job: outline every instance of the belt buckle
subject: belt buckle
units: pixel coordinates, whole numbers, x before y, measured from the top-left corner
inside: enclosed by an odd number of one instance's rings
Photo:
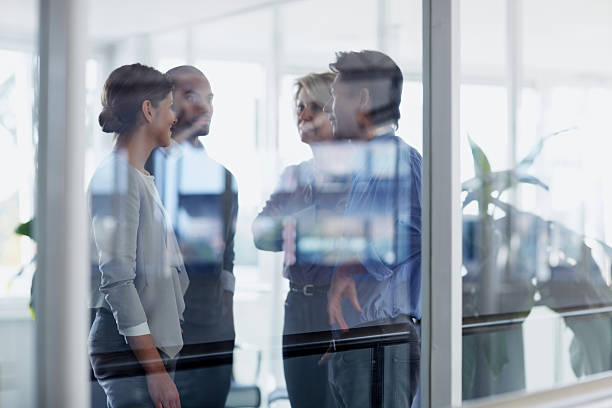
[[[311,291],[308,290],[311,289],[315,286],[312,284],[307,284],[303,286],[302,291],[303,295],[306,296],[312,296],[315,294]]]

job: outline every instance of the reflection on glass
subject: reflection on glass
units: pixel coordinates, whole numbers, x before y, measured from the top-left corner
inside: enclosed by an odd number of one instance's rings
[[[314,158],[287,168],[283,171],[279,185],[253,223],[254,242],[257,248],[267,251],[280,251],[285,249],[285,262],[283,275],[290,280],[290,289],[285,302],[284,336],[283,341],[285,346],[301,342],[328,341],[331,337],[326,308],[326,298],[333,269],[333,264],[318,262],[320,250],[312,249],[304,251],[301,239],[304,229],[314,230],[319,225],[329,225],[330,218],[341,215],[341,205],[346,195],[348,181],[346,176],[330,171],[331,156],[326,155],[329,151],[326,147],[334,145],[331,122],[323,109],[331,97],[331,86],[335,75],[330,72],[308,75],[297,79],[294,106],[298,132],[302,142],[310,146]],[[298,357],[285,350],[283,363],[288,396],[292,406],[299,407],[311,404],[322,407],[333,406],[329,388],[327,367],[319,363],[322,353]],[[315,247],[325,236],[314,234]]]
[[[183,346],[181,323],[185,306],[183,297],[189,282],[176,238],[155,186],[154,178],[145,168],[145,163],[154,148],[168,145],[176,116],[171,108],[173,104],[173,84],[168,78],[153,68],[139,64],[121,66],[110,74],[104,86],[99,124],[104,132],[115,134],[115,148],[94,172],[89,189],[92,246],[91,305],[93,320],[89,336],[89,355],[95,377],[104,391],[109,406],[179,405],[180,397],[173,378],[178,355]]]
[[[506,60],[494,61],[486,68],[478,60],[483,44],[472,36],[485,27],[465,25],[464,63],[468,76],[482,78],[497,64],[507,66],[508,82],[494,81],[486,85],[470,80],[462,85],[462,133],[465,149],[462,156],[463,175],[463,399],[470,399],[519,390],[536,390],[575,382],[578,378],[612,369],[612,283],[606,178],[609,167],[607,155],[608,138],[604,137],[610,125],[608,111],[611,100],[609,89],[591,83],[601,56],[589,50],[610,47],[601,37],[577,28],[590,25],[603,10],[593,2],[579,6],[585,14],[575,15],[576,2],[564,2],[555,21],[544,21],[547,2],[537,0],[520,7],[498,8],[494,18],[506,18],[517,38],[506,38],[507,47],[516,47]],[[490,1],[470,0],[462,4],[463,14],[468,20],[479,15],[481,6],[494,7]],[[574,25],[581,33],[577,36],[567,36],[567,27]],[[487,42],[504,39],[491,28]],[[520,43],[520,37],[538,39]],[[587,41],[596,48],[582,47]],[[563,47],[562,55],[553,50]],[[506,13],[515,13],[511,19]]]
[[[294,406],[314,403],[313,395],[331,405],[329,361],[319,364],[332,339],[326,295],[338,265],[369,263],[394,268],[405,261],[403,243],[415,241],[390,208],[347,206],[347,198],[370,193],[365,178],[379,182],[383,196],[405,181],[396,171],[396,151],[406,149],[402,143],[364,143],[341,141],[334,137],[328,112],[319,112],[330,99],[329,83],[318,106],[296,104],[294,81],[310,72],[326,72],[336,50],[379,48],[393,54],[406,74],[401,126],[403,139],[419,149],[421,136],[420,35],[420,1],[312,0],[301,2],[270,2],[249,8],[234,2],[183,5],[153,0],[145,8],[127,1],[120,16],[106,3],[91,2],[89,14],[72,16],[88,26],[85,88],[84,171],[91,199],[93,324],[90,345],[93,363],[92,406],[107,406],[107,396],[97,383],[100,378],[112,402],[130,394],[140,401],[159,398],[154,383],[170,389],[171,363],[163,354],[173,354],[182,342],[174,383],[184,406],[189,406],[189,392],[204,394],[211,405],[259,405],[267,399],[285,399],[285,387]],[[0,342],[0,406],[28,405],[35,389],[29,377],[34,353],[13,348],[13,338],[29,348],[34,338],[28,304],[33,265],[15,274],[34,257],[35,243],[12,232],[19,223],[29,221],[34,213],[34,180],[37,115],[35,97],[38,91],[35,76],[36,1],[4,6],[0,42],[0,168],[9,175],[0,188],[0,277],[3,331],[11,334]],[[119,138],[105,135],[98,121],[104,81],[115,68],[139,62],[163,72],[189,62],[203,71],[215,92],[215,116],[209,118],[211,138],[193,134],[180,141],[181,111],[199,104],[198,95],[185,96],[193,105],[180,107],[181,92],[175,86],[173,111],[179,116],[171,147],[154,150],[147,164],[138,167],[123,154],[130,149],[124,139],[136,129],[116,128],[103,121]],[[303,197],[317,208],[287,219],[272,219],[272,229],[281,230],[281,242],[266,252],[255,249],[251,228],[262,204],[277,184],[281,202]],[[334,338],[340,352],[354,340],[353,350],[370,352],[369,367],[380,361],[372,352],[387,335],[404,342],[407,326],[385,326],[383,337],[351,328],[345,339]],[[165,145],[165,123],[149,124],[145,115],[155,115],[162,102],[148,94],[143,100],[152,100],[151,112],[142,111],[137,123],[150,129],[147,147]],[[155,347],[144,347],[153,354],[159,376],[148,376],[133,337],[147,336],[139,302]],[[314,107],[335,141],[316,140],[321,136],[305,125],[295,133],[297,114],[308,116]],[[282,277],[282,247],[282,232],[294,230],[293,253],[288,255],[291,283]],[[178,316],[157,317],[165,311],[181,311],[180,300],[187,274],[192,282],[184,297],[183,325],[177,331]],[[379,373],[362,378],[369,386],[395,377]],[[300,376],[307,364],[312,368],[312,389]],[[361,307],[367,308],[368,302],[366,285],[359,286]],[[123,122],[127,107],[110,104]],[[115,384],[130,384],[129,392],[113,393]],[[397,298],[417,298],[395,285]],[[283,312],[285,316],[286,348],[281,348]],[[146,213],[152,214],[149,228],[143,224]],[[347,324],[353,325],[350,308],[346,310]],[[136,211],[132,195],[142,198]],[[305,178],[292,183],[292,172]],[[283,309],[284,292],[289,292],[287,307]],[[301,316],[305,307],[313,320]],[[311,356],[309,364],[296,357]],[[398,214],[404,210],[398,196]],[[138,170],[147,170],[154,180]]]
[[[232,372],[232,355],[234,344],[233,299],[235,285],[234,270],[234,240],[238,203],[236,182],[233,176],[226,168],[210,157],[198,137],[208,136],[213,115],[213,90],[207,77],[197,68],[190,66],[179,66],[169,70],[167,74],[173,82],[174,108],[178,119],[173,128],[173,142],[169,147],[157,150],[154,156],[156,183],[173,224],[190,282],[185,297],[185,309],[182,330],[184,345],[177,366],[176,382],[183,406],[224,406],[229,391]]]
[[[300,385],[294,373],[300,370],[302,385],[304,372],[316,373],[325,364],[328,378],[321,387],[329,385],[335,406],[393,406],[418,406],[420,331],[421,155],[395,135],[399,114],[403,77],[397,65],[385,54],[372,51],[337,53],[337,61],[330,66],[336,75],[327,79],[327,94],[316,101],[307,81],[315,79],[323,83],[323,74],[314,74],[297,80],[296,107],[297,124],[303,141],[311,145],[314,159],[286,169],[280,183],[253,225],[256,246],[264,250],[285,252],[285,275],[290,281],[290,289],[285,306],[285,375],[292,406],[301,406],[306,390],[313,390],[312,386]],[[297,357],[295,344],[320,342],[331,335],[333,344],[323,356]],[[384,334],[402,334],[401,344],[384,344]],[[307,137],[322,134],[324,129],[326,137],[314,143]],[[379,382],[383,384],[380,389],[374,385]]]
[[[35,325],[32,318],[31,283],[37,267],[33,217],[34,213],[35,165],[34,161],[37,138],[36,125],[39,118],[34,107],[37,103],[35,87],[37,76],[37,57],[31,50],[36,48],[35,33],[31,42],[26,40],[22,47],[11,47],[4,43],[0,45],[0,59],[2,63],[0,69],[0,171],[2,178],[0,185],[0,329],[1,335],[0,343],[0,406],[33,406],[35,398],[33,391],[35,359],[34,344]],[[37,17],[25,15],[20,23],[28,25]],[[4,26],[4,35],[14,36],[13,27]],[[34,3],[24,2],[21,6],[29,11]]]

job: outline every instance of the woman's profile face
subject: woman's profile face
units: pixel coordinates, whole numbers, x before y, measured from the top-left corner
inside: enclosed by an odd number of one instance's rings
[[[309,144],[319,142],[331,141],[333,137],[332,127],[327,114],[323,111],[323,107],[318,103],[302,88],[299,92],[296,99],[296,116],[298,129],[302,142]]]
[[[176,121],[176,115],[172,108],[173,102],[173,96],[171,91],[162,101],[160,101],[154,111],[153,121],[151,123],[151,127],[152,135],[156,142],[157,146],[164,147],[168,146],[170,144],[172,131],[172,127]]]

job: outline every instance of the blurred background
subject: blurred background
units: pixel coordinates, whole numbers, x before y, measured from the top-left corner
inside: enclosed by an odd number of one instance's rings
[[[612,170],[609,158],[612,96],[612,2],[601,0],[461,0],[461,70],[460,135],[464,209],[464,399],[523,389],[536,390],[575,381],[582,376],[611,369],[610,251],[612,244],[612,188],[606,177]],[[257,251],[252,243],[251,223],[276,184],[283,168],[310,158],[310,149],[299,141],[293,112],[294,79],[307,73],[326,71],[336,51],[374,49],[387,53],[400,65],[405,79],[398,135],[422,153],[422,6],[419,0],[235,0],[228,2],[193,0],[173,1],[89,1],[87,25],[89,31],[86,75],[85,182],[112,146],[112,136],[102,133],[97,123],[102,85],[109,73],[118,66],[139,61],[163,71],[180,64],[193,64],[207,75],[215,96],[210,134],[202,140],[209,154],[235,175],[240,197],[235,249],[236,267],[235,319],[238,344],[234,372],[237,381],[258,386],[264,398],[284,385],[281,351],[283,303],[289,285],[282,276],[282,255]],[[34,217],[38,86],[38,3],[32,0],[0,0],[0,291],[0,406],[33,406],[34,324],[29,308],[31,279],[35,268],[36,246],[32,239],[15,233],[16,226]]]

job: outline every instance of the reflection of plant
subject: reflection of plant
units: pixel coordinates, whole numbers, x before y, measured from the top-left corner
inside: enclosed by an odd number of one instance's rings
[[[468,136],[474,163],[475,177],[462,183],[462,191],[467,192],[467,195],[463,202],[464,208],[473,201],[477,201],[480,215],[488,214],[488,205],[491,201],[493,193],[499,199],[503,192],[522,183],[535,185],[548,190],[548,186],[534,176],[528,173],[529,168],[533,165],[534,161],[541,152],[545,142],[551,137],[567,132],[573,129],[565,129],[549,135],[541,139],[534,147],[513,169],[493,172],[489,161],[483,150]]]
[[[463,287],[463,318],[474,318],[478,316],[504,314],[513,317],[526,316],[536,303],[546,305],[555,310],[610,302],[612,296],[593,257],[587,238],[554,221],[547,221],[532,213],[519,210],[512,205],[501,200],[501,196],[505,191],[523,184],[530,184],[548,191],[547,185],[528,172],[549,138],[572,129],[566,129],[542,138],[536,145],[513,169],[493,172],[485,152],[469,137],[476,175],[462,184],[464,195],[463,208],[476,201],[478,208],[477,215],[464,214],[464,253],[463,262],[466,272]],[[503,328],[497,331],[464,337],[464,393],[469,394],[475,385],[478,356],[483,354],[485,363],[493,379],[497,379],[510,359],[508,353],[510,329]],[[593,240],[608,256],[612,256],[612,248],[599,241]],[[581,344],[593,344],[593,339],[584,339],[584,333],[574,333]],[[573,356],[580,354],[575,350],[581,345],[572,343]],[[581,352],[588,354],[584,347]]]
[[[471,223],[470,228],[466,225],[464,229],[464,248],[467,244],[467,253],[472,255],[464,256],[464,265],[469,274],[468,281],[475,276],[479,279],[480,291],[473,287],[471,293],[464,300],[464,316],[473,316],[500,313],[495,306],[496,295],[492,289],[498,285],[502,278],[499,273],[510,265],[502,265],[499,257],[500,249],[504,248],[507,253],[511,253],[509,245],[511,235],[517,231],[511,230],[517,220],[513,216],[517,213],[512,205],[503,202],[499,199],[505,191],[521,184],[530,184],[548,190],[549,186],[527,172],[541,151],[546,140],[557,133],[541,139],[536,145],[512,170],[492,171],[490,163],[484,151],[468,136],[474,164],[475,176],[462,184],[462,190],[465,194],[463,205],[464,210],[472,201],[478,204],[478,213],[477,217],[464,216],[464,224]],[[528,283],[521,288],[523,297],[533,295]],[[504,210],[505,216],[499,219],[494,219],[494,209]],[[512,261],[512,257],[506,257],[507,263]],[[522,305],[529,310],[531,305]]]
[[[478,216],[474,217],[464,216],[464,266],[467,271],[463,287],[463,317],[493,314],[499,311],[495,304],[496,294],[494,289],[502,278],[496,273],[498,269],[497,255],[504,244],[503,222],[493,218],[493,209],[498,206],[499,199],[503,192],[522,183],[535,185],[547,190],[548,186],[527,172],[542,148],[545,138],[513,169],[494,172],[484,151],[468,136],[474,164],[475,176],[462,184],[462,191],[466,194],[463,203],[464,210],[474,200],[478,205]],[[509,360],[505,333],[494,332],[464,337],[463,345],[464,353],[463,365],[464,397],[477,396],[472,394],[475,383],[479,357],[482,353],[487,367],[493,379],[497,379]],[[527,279],[526,285],[514,285],[520,289],[520,296],[514,293],[514,301],[518,300],[513,309],[530,310],[533,291]]]
[[[34,234],[34,225],[35,219],[33,218],[28,221],[19,225],[15,228],[14,232],[18,235],[26,236],[35,241]],[[23,274],[28,267],[32,265],[36,262],[36,254],[30,261],[20,268],[16,275],[12,278],[10,283],[15,279],[23,275]],[[33,300],[31,295],[30,304],[30,312],[34,318]],[[33,293],[34,287],[34,276],[32,279],[32,286],[31,293]]]
[[[34,236],[34,220],[33,218],[28,221],[19,225],[15,228],[14,232],[18,235],[26,236],[35,241]],[[34,263],[36,259],[36,254],[32,259],[21,268],[11,281],[23,274],[27,267]]]
[[[16,134],[16,119],[13,105],[10,98],[15,91],[16,78],[14,73],[0,84],[0,125],[9,132],[14,138]]]
[[[15,232],[16,234],[26,236],[33,240],[34,240],[34,233],[33,229],[34,227],[34,219],[30,219],[30,220],[24,223],[23,223],[16,227]]]

